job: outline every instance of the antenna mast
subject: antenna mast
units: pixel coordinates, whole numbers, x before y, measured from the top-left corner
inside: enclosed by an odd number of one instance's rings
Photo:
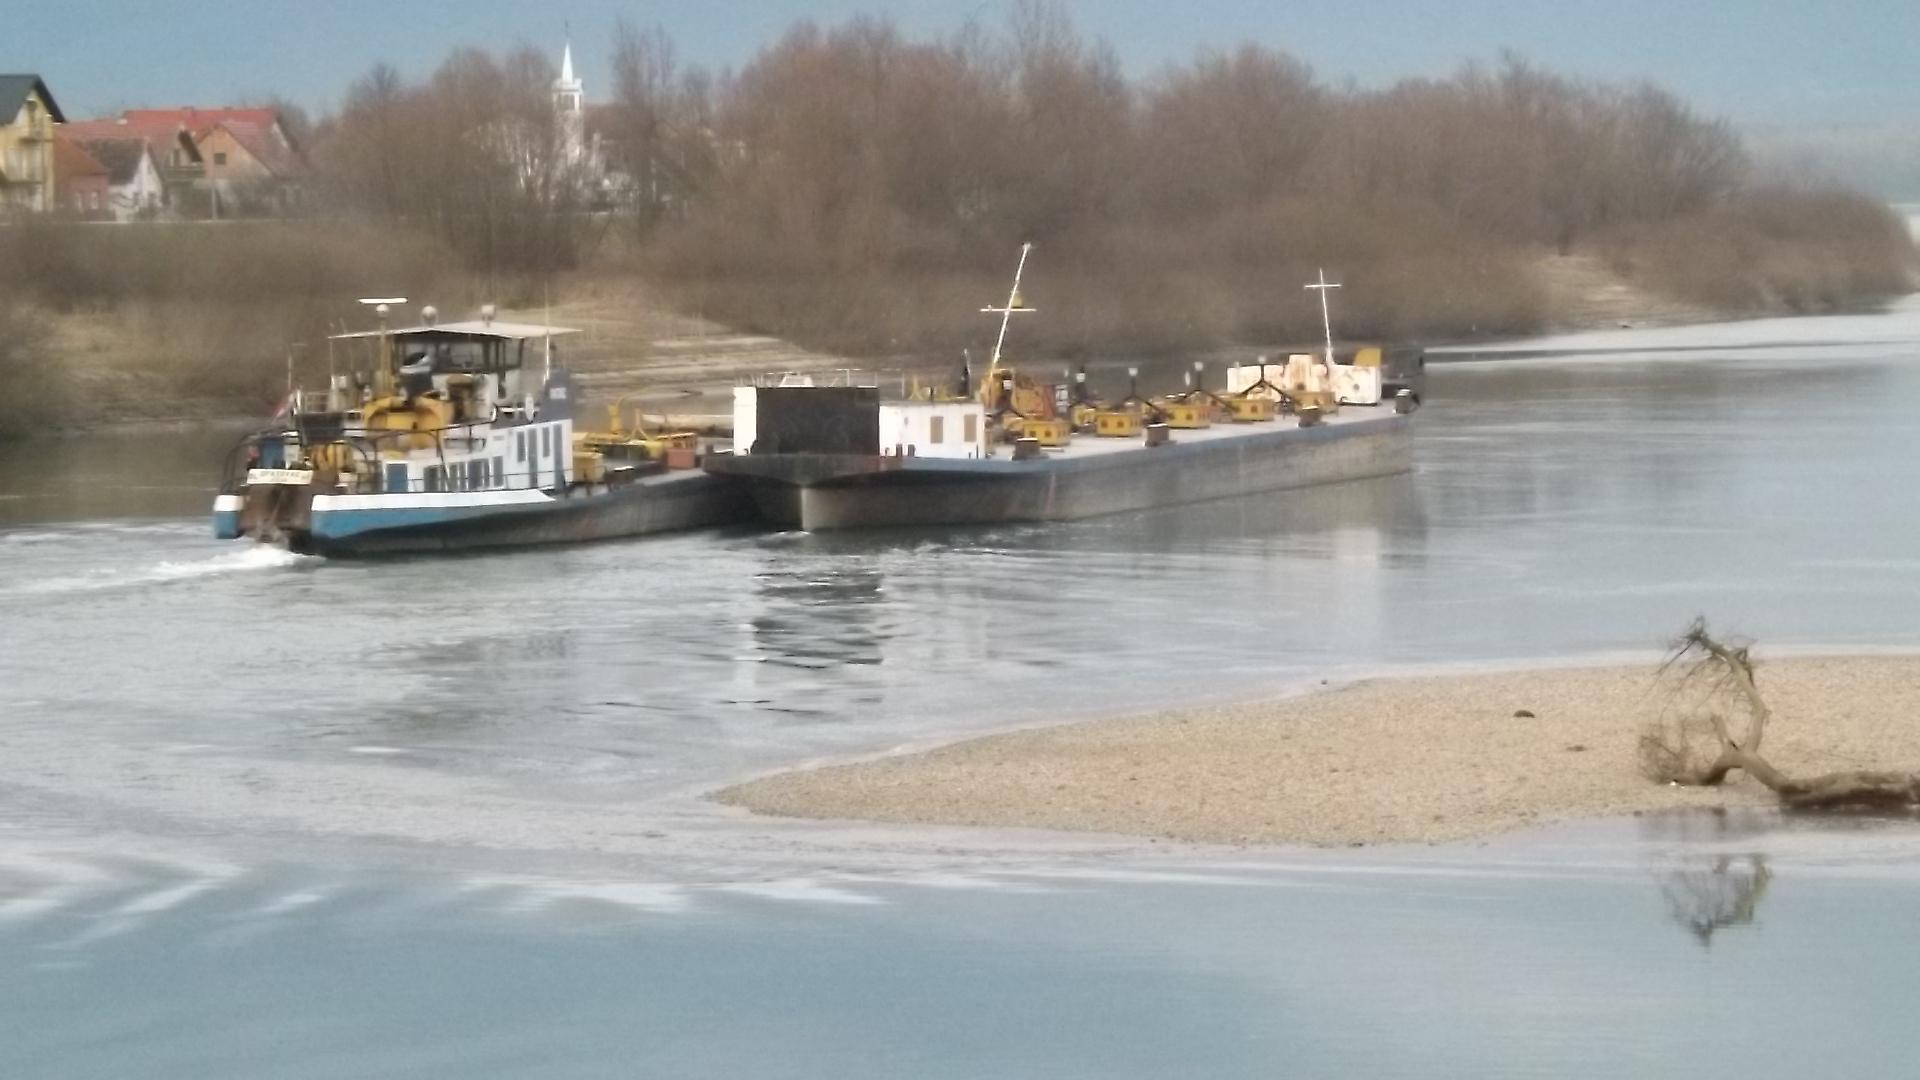
[[[1334,364],[1334,359],[1328,303],[1328,290],[1341,287],[1340,283],[1327,282],[1323,267],[1318,271],[1318,280],[1314,283],[1308,283],[1305,288],[1311,290],[1318,290],[1323,317],[1323,327],[1325,334],[1325,362],[1330,370]]]
[[[1026,260],[1033,245],[1029,242],[1022,244],[1020,255],[1009,296],[1005,306],[1001,308],[986,307],[980,310],[986,313],[1002,313],[1002,320],[994,349],[990,359],[989,371],[998,367],[1011,314],[1017,311],[1033,311],[1021,302],[1019,294],[1019,287]]]

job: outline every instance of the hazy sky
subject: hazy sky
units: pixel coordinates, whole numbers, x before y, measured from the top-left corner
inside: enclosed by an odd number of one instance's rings
[[[1089,0],[1068,0],[1081,30],[1110,42],[1130,71],[1144,75],[1202,49],[1253,40],[1306,58],[1324,78],[1378,85],[1406,75],[1445,73],[1467,58],[1491,58],[1507,47],[1562,72],[1600,78],[1650,78],[1674,89],[1705,111],[1747,124],[1920,120],[1920,0]],[[1003,24],[1009,0],[679,0],[65,0],[44,8],[26,0],[0,0],[0,71],[39,72],[68,113],[81,117],[130,105],[215,104],[279,93],[322,113],[334,107],[347,84],[377,61],[391,61],[411,76],[426,73],[455,45],[504,46],[527,41],[557,51],[569,25],[589,100],[605,96],[607,44],[617,17],[666,27],[686,61],[737,67],[799,17],[831,22],[859,12],[887,13],[912,34],[951,31],[971,14],[990,24]]]

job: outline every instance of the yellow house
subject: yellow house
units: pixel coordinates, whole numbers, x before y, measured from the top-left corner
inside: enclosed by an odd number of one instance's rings
[[[54,125],[64,123],[64,117],[40,76],[32,74],[0,74],[0,211],[48,212],[56,206],[53,142]]]

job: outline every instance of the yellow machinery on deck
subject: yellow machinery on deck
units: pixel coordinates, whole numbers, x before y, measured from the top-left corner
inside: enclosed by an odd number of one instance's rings
[[[1276,402],[1274,398],[1241,395],[1226,398],[1230,420],[1239,423],[1262,422],[1271,421],[1276,417]]]
[[[1071,441],[1072,428],[1069,420],[1058,418],[1015,417],[1008,420],[1004,426],[1009,438],[1031,437],[1042,447],[1057,448],[1067,446]]]
[[[1211,402],[1203,398],[1190,398],[1183,401],[1170,400],[1157,403],[1162,423],[1173,429],[1203,429],[1211,427],[1213,418],[1213,407]]]
[[[362,425],[367,432],[409,433],[403,438],[395,437],[388,445],[394,448],[409,449],[426,449],[435,446],[452,419],[453,409],[451,402],[436,397],[421,395],[406,397],[396,395],[375,399],[364,406]]]
[[[631,424],[626,419],[629,404],[637,395],[625,395],[608,406],[608,430],[576,432],[573,438],[576,467],[584,473],[604,472],[604,462],[662,461],[669,467],[690,467],[692,456],[698,449],[698,433],[690,431],[660,431],[649,428],[637,408],[633,409]]]
[[[1093,428],[1095,436],[1106,437],[1132,437],[1140,435],[1144,429],[1144,420],[1140,411],[1130,408],[1120,409],[1098,409],[1093,412]]]

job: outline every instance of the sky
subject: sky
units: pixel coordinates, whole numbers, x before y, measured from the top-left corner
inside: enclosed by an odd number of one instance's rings
[[[1405,76],[1445,74],[1469,59],[1492,60],[1507,48],[1561,73],[1606,80],[1651,79],[1679,93],[1702,111],[1746,126],[1910,123],[1920,128],[1920,0],[1066,0],[1082,33],[1108,41],[1130,73],[1145,76],[1203,50],[1251,41],[1292,52],[1331,82],[1381,86]],[[46,7],[28,0],[0,0],[0,71],[41,73],[66,113],[79,118],[133,106],[214,105],[279,95],[321,114],[335,108],[348,83],[382,60],[411,76],[425,75],[456,46],[504,47],[527,42],[555,52],[570,35],[589,101],[606,95],[609,43],[617,19],[665,27],[686,62],[737,68],[799,18],[831,23],[859,13],[884,13],[916,37],[950,32],[969,17],[1003,26],[1012,0],[143,0],[68,0]]]

